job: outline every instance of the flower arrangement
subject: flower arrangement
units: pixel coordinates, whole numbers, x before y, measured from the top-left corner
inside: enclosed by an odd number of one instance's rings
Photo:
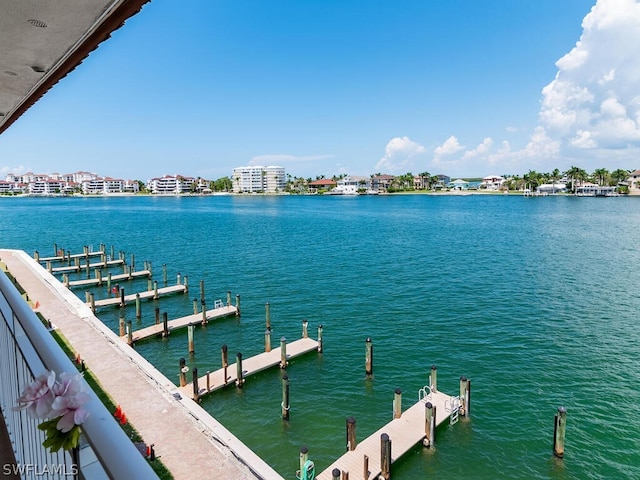
[[[55,452],[61,449],[70,450],[78,446],[80,437],[80,426],[90,413],[82,407],[91,399],[84,387],[81,373],[61,373],[57,379],[54,370],[40,376],[27,385],[18,400],[17,410],[26,409],[28,414],[35,418],[44,419],[37,427],[47,433],[43,446]]]

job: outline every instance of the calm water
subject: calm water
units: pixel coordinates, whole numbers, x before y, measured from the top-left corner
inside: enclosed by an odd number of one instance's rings
[[[416,402],[418,389],[427,383],[431,364],[438,365],[438,389],[456,395],[461,374],[472,379],[471,419],[439,429],[435,451],[417,447],[393,467],[394,479],[440,478],[597,479],[640,478],[640,383],[638,314],[640,307],[640,198],[534,198],[491,196],[441,197],[415,195],[368,197],[277,197],[0,199],[0,246],[52,255],[54,243],[73,252],[102,243],[134,255],[139,269],[145,259],[153,263],[155,278],[162,280],[162,264],[166,264],[171,284],[179,273],[190,276],[190,295],[160,299],[157,304],[173,318],[191,313],[203,278],[209,307],[216,298],[225,299],[227,291],[241,295],[243,317],[223,319],[195,332],[196,354],[188,362],[203,373],[220,367],[220,345],[227,343],[231,357],[239,350],[246,357],[263,351],[266,301],[270,303],[274,346],[282,335],[291,341],[300,337],[302,319],[308,318],[312,337],[323,323],[325,352],[293,360],[287,372],[291,383],[291,420],[285,424],[280,418],[281,385],[279,369],[249,378],[244,389],[229,388],[202,401],[205,408],[287,478],[294,478],[300,447],[306,444],[319,472],[345,451],[345,417],[356,416],[358,440],[367,436],[391,419],[394,388],[402,388],[404,409]],[[179,357],[188,358],[186,333],[174,332],[168,340],[151,340],[137,345],[136,349],[176,383]],[[565,458],[559,462],[552,454],[553,417],[560,404],[568,408]],[[374,339],[374,379],[364,378],[365,338]],[[98,315],[116,331],[119,311],[102,309]],[[143,303],[141,326],[154,323],[153,302]],[[135,307],[128,306],[124,315],[135,322]],[[106,296],[106,287],[94,289],[97,299]],[[146,290],[146,281],[133,282],[136,290]]]

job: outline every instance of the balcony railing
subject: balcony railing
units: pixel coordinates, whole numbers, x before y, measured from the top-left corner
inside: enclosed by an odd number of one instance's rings
[[[70,452],[62,450],[52,453],[41,445],[46,435],[36,427],[41,420],[31,418],[25,410],[15,411],[16,401],[27,384],[46,371],[52,370],[57,373],[77,371],[75,367],[22,297],[5,273],[0,271],[0,407],[6,423],[17,464],[14,469],[24,479],[60,479],[67,478],[90,479],[158,479],[157,475],[88,385],[85,387],[92,399],[84,406],[90,414],[82,425],[81,443],[75,458]]]

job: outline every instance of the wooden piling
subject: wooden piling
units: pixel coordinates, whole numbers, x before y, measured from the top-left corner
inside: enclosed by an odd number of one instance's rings
[[[369,478],[369,459],[368,455],[364,455],[363,462],[363,480],[368,480]]]
[[[225,344],[221,346],[222,362],[222,367],[224,371],[224,383],[226,386],[228,378],[227,369],[229,364],[228,363],[228,348],[226,344]]]
[[[205,301],[205,293],[204,280],[200,280],[200,301],[203,302]]]
[[[102,270],[101,268],[97,268],[95,271],[95,275],[97,280],[98,280],[98,286],[102,286]]]
[[[176,285],[181,285],[181,275],[179,271],[177,274],[176,283]]]
[[[286,339],[285,337],[281,337],[280,343],[281,355],[280,368],[284,368],[288,365],[286,351]]]
[[[201,319],[202,325],[206,325],[207,323],[206,310],[207,312],[206,305],[206,301],[204,300],[202,300],[202,321]]]
[[[160,309],[157,305],[155,308],[155,324],[158,325],[159,325],[160,321]]]
[[[267,328],[265,332],[265,352],[270,352],[271,350],[271,330]]]
[[[126,303],[125,300],[125,290],[122,286],[120,289],[120,307],[124,307]]]
[[[91,278],[91,272],[89,260],[89,256],[87,254],[86,261],[85,271],[86,273],[86,278],[89,279]]]
[[[394,419],[401,418],[402,414],[402,392],[400,388],[397,388],[394,393],[393,410],[393,417]]]
[[[156,281],[154,281],[153,285],[154,293],[153,300],[157,300],[159,298],[158,295],[158,282]]]
[[[186,374],[188,371],[188,367],[186,367],[186,362],[185,358],[180,358],[179,361],[179,379],[180,387],[184,387],[186,384]]]
[[[386,480],[390,480],[391,470],[391,441],[389,437],[386,433],[381,433],[381,445],[380,468],[381,472],[380,477]]]
[[[351,416],[346,418],[346,451],[354,451],[357,445],[356,436],[356,421],[355,417]]]
[[[436,365],[431,365],[430,378],[430,385],[432,390],[436,391],[437,389],[437,369]]]
[[[271,329],[270,309],[270,305],[268,301],[265,305],[266,323],[266,327],[267,329]]]
[[[371,338],[367,337],[365,344],[366,348],[365,367],[365,372],[368,378],[373,375],[373,347]]]
[[[136,309],[136,319],[141,319],[141,305],[140,294],[138,293],[136,293],[135,303]]]
[[[237,360],[236,364],[237,368],[237,378],[236,383],[237,387],[242,388],[242,387],[244,383],[243,373],[242,362],[242,353],[238,352],[237,355]]]
[[[193,374],[192,380],[193,386],[193,399],[198,402],[200,401],[199,387],[198,384],[198,371],[197,367],[194,367],[192,372]]]
[[[341,472],[341,470],[337,468],[334,468],[332,471],[332,480],[340,480]]]
[[[135,271],[135,255],[132,253],[131,255],[130,268],[131,271]]]
[[[228,307],[231,306],[231,291],[227,291],[227,305]]]
[[[193,355],[195,351],[194,346],[194,328],[195,328],[193,324],[189,324],[187,328],[188,328],[188,346],[189,352],[192,356]]]
[[[123,316],[121,315],[120,314],[119,321],[119,335],[120,337],[124,337],[126,332],[125,327],[125,320]]]
[[[111,289],[112,275],[110,271],[107,275],[107,289],[109,293],[109,297],[111,294]]]
[[[167,312],[163,312],[162,317],[163,315],[163,331],[162,336],[165,337],[169,336],[170,330],[169,332],[168,325],[168,316]]]
[[[470,387],[471,383],[469,379],[465,376],[460,376],[460,404],[461,402],[459,413],[463,416],[468,416],[470,412]]]
[[[115,255],[114,245],[111,245],[110,250],[110,258],[113,259],[114,259]]]
[[[349,480],[349,472],[347,471],[343,471],[342,474],[341,480]]]
[[[302,446],[300,450],[299,465],[300,466],[299,475],[297,478],[302,479],[308,478],[307,477],[304,472],[306,465],[308,461],[308,449],[306,446]]]
[[[65,287],[70,288],[69,279],[69,277],[67,273],[63,274],[63,282],[65,286]]]
[[[567,410],[565,406],[560,406],[555,416],[554,421],[554,436],[553,451],[555,456],[559,458],[563,458],[564,454],[566,423],[566,418]]]
[[[427,402],[425,406],[425,438],[423,441],[424,446],[429,448],[435,445],[435,441],[436,419],[436,407],[431,404],[431,402]]]
[[[153,289],[153,282],[151,277],[150,276],[147,280],[147,290],[150,291]]]
[[[323,349],[322,332],[323,334],[323,325],[321,324],[319,325],[318,326],[318,346],[317,351],[320,353],[322,353]]]
[[[93,293],[91,293],[89,294],[90,298],[91,309],[94,314],[96,313],[96,311],[95,298]]]
[[[241,315],[240,304],[240,295],[238,294],[236,294],[236,316],[240,316]]]
[[[165,287],[167,284],[167,268],[166,264],[163,264],[162,268],[163,274],[163,280]]]
[[[282,401],[281,405],[282,409],[282,420],[289,420],[290,403],[289,392],[289,380],[286,374],[282,378]]]
[[[52,265],[51,261],[47,260],[49,261],[46,261],[46,267],[47,271],[51,273],[52,271]]]
[[[133,335],[132,322],[133,321],[129,320],[127,322],[127,342],[129,346],[132,346],[133,344]]]
[[[198,302],[197,298],[194,298],[193,303],[193,314],[196,315],[198,314]]]
[[[58,254],[58,250],[57,243],[54,243],[54,256],[57,256]]]
[[[189,280],[188,275],[185,275],[184,278],[183,282],[184,290],[185,293],[188,293],[189,289]]]
[[[207,371],[206,374],[206,387],[207,393],[209,392],[211,387],[210,376],[211,372],[209,371]]]
[[[302,337],[304,338],[308,338],[308,322],[305,318],[302,323]]]

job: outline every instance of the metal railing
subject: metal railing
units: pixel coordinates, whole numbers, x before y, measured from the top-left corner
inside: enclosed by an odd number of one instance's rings
[[[58,374],[62,372],[75,372],[76,368],[52,337],[4,272],[0,272],[0,407],[4,417],[16,460],[15,472],[23,479],[63,478],[128,480],[133,479],[158,479],[148,463],[88,385],[85,387],[92,399],[84,407],[90,414],[82,425],[82,436],[76,459],[70,452],[62,450],[52,453],[42,445],[46,434],[37,428],[41,420],[30,417],[25,410],[14,411],[18,398],[26,385],[50,369]]]

